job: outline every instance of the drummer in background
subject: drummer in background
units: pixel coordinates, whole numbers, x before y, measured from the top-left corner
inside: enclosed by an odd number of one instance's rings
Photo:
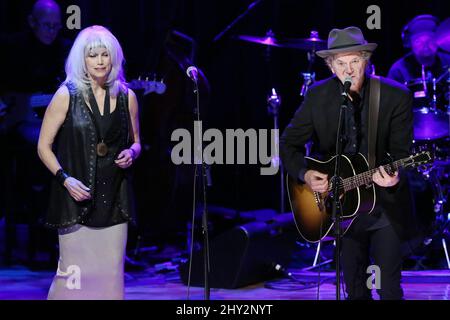
[[[402,83],[415,79],[422,78],[422,68],[427,81],[430,76],[437,78],[444,73],[450,64],[450,54],[446,53],[438,48],[435,39],[435,33],[440,21],[435,17],[431,15],[419,15],[413,19],[403,28],[402,35],[403,44],[405,48],[411,48],[410,52],[394,63],[388,73],[388,77]]]

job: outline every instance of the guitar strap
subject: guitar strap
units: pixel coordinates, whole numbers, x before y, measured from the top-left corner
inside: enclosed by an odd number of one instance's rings
[[[379,76],[374,75],[370,77],[370,84],[369,105],[368,128],[368,157],[369,169],[373,169],[375,167],[376,151],[377,130],[378,124],[378,118],[380,99],[380,81]]]

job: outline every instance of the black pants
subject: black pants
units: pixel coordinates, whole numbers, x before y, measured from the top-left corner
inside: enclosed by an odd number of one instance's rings
[[[371,290],[368,289],[367,280],[371,275],[366,273],[368,265],[375,265],[379,266],[381,275],[380,287],[377,292],[382,300],[399,300],[403,298],[403,291],[400,284],[401,280],[402,257],[400,247],[401,242],[391,225],[379,229],[370,231],[351,228],[347,234],[342,238],[342,264],[344,276],[345,287],[349,300],[368,300],[372,299]]]

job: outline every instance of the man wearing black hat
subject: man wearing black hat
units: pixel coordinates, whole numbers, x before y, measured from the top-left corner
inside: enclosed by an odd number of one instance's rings
[[[428,79],[429,76],[436,78],[443,74],[450,65],[450,55],[439,49],[435,38],[435,34],[439,24],[439,20],[435,17],[431,15],[419,15],[413,19],[403,28],[402,35],[403,44],[405,48],[410,48],[411,52],[395,62],[389,71],[388,77],[401,83],[405,83],[411,80],[424,77]]]
[[[344,81],[351,78],[350,97],[344,120],[346,138],[343,145],[343,153],[350,155],[360,152],[367,158],[368,152],[368,119],[370,79],[367,69],[370,57],[378,44],[366,42],[360,29],[356,27],[349,27],[344,29],[334,29],[330,32],[328,40],[328,50],[317,51],[317,55],[323,58],[335,76],[318,82],[309,89],[304,101],[283,133],[280,142],[280,154],[284,165],[290,176],[300,183],[305,183],[314,191],[322,193],[327,191],[330,177],[320,172],[308,169],[305,162],[305,142],[313,141],[312,155],[326,160],[335,154],[337,130]],[[376,189],[376,205],[371,214],[358,216],[342,239],[342,262],[348,299],[372,299],[371,292],[367,287],[367,267],[372,264],[379,265],[381,272],[381,288],[377,291],[382,299],[403,299],[403,292],[400,284],[402,260],[400,246],[402,239],[408,235],[407,224],[410,201],[407,181],[401,173],[396,172],[390,175],[382,167],[372,176]],[[380,78],[380,97],[375,156],[375,164],[379,167],[387,151],[395,159],[408,156],[411,143],[413,118],[411,108],[412,98],[408,89],[392,80]],[[369,261],[371,251],[373,261]]]

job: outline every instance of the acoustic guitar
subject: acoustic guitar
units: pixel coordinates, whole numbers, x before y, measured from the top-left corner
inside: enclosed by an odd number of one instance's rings
[[[368,162],[361,153],[351,156],[341,155],[341,177],[338,182],[341,212],[341,224],[342,236],[348,230],[355,218],[361,214],[369,214],[373,211],[376,201],[375,187],[372,180],[372,176],[378,168],[369,170]],[[317,242],[326,238],[333,238],[329,235],[334,225],[332,217],[333,200],[331,195],[332,183],[329,184],[328,192],[323,193],[315,192],[306,184],[300,183],[288,175],[287,180],[288,195],[297,228],[302,237],[309,242]],[[433,160],[428,150],[420,153],[395,161],[383,166],[388,173],[396,171],[400,168],[409,168],[423,165]],[[309,157],[305,157],[308,169],[315,170],[333,177],[336,156],[326,161],[322,161]]]

